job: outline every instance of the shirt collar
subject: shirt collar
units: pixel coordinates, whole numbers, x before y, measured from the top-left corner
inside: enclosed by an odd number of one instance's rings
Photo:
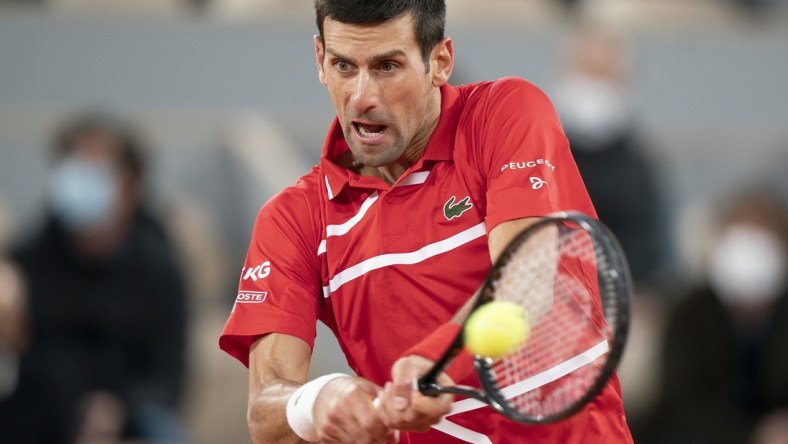
[[[324,142],[320,163],[325,179],[328,198],[332,199],[341,193],[346,186],[351,185],[369,188],[386,189],[379,179],[359,175],[337,164],[333,161],[349,149],[348,145],[344,137],[338,118],[335,117],[329,129]],[[446,84],[441,87],[441,112],[438,124],[421,156],[414,166],[420,168],[425,161],[448,161],[452,159],[454,140],[458,120],[463,107],[459,88]]]

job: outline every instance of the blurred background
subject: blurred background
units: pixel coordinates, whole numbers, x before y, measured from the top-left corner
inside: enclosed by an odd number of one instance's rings
[[[185,326],[183,385],[173,411],[183,430],[173,441],[201,443],[245,443],[246,369],[217,348],[218,335],[230,310],[256,213],[263,202],[316,164],[333,108],[316,75],[312,38],[316,32],[310,0],[0,0],[0,252],[7,256],[43,229],[53,186],[50,176],[59,159],[53,152],[62,126],[87,112],[105,114],[134,128],[148,150],[142,201],[159,220],[183,277]],[[629,417],[640,442],[723,442],[663,438],[669,419],[663,418],[664,345],[675,307],[707,280],[707,260],[718,237],[719,207],[743,190],[757,189],[783,202],[788,194],[788,4],[783,0],[493,0],[448,0],[447,34],[454,39],[456,67],[452,80],[457,84],[509,76],[526,77],[553,97],[600,216],[621,238],[632,262],[637,291],[634,328],[621,371]],[[321,326],[311,375],[347,370],[335,343]],[[0,272],[0,313],[4,293],[25,293],[24,270]],[[0,359],[0,406],[4,368],[13,368],[30,340],[7,340],[7,367]],[[754,416],[744,411],[757,404],[757,417],[788,406],[786,398],[769,403],[749,399],[732,417]],[[776,293],[784,290],[785,260],[781,262]],[[788,385],[788,371],[775,378],[780,391]],[[742,377],[746,392],[756,378],[751,371]],[[751,433],[757,419],[752,419],[744,433]],[[760,330],[744,342],[767,335]]]

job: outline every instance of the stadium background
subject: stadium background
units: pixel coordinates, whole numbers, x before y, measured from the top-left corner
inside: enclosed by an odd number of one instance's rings
[[[311,38],[315,31],[309,0],[218,0],[194,2],[171,0],[100,1],[94,0],[0,1],[0,247],[22,235],[43,204],[50,138],[56,126],[73,113],[97,106],[130,118],[142,128],[153,149],[151,196],[177,237],[191,285],[190,370],[184,413],[195,443],[248,443],[245,425],[246,373],[242,366],[217,350],[216,339],[230,307],[253,221],[260,204],[317,162],[324,132],[334,112],[325,90],[317,82]],[[765,180],[788,193],[788,23],[788,3],[774,0],[760,11],[723,0],[608,0],[577,2],[573,14],[556,0],[498,0],[487,2],[448,0],[448,35],[453,36],[456,54],[455,80],[466,82],[515,75],[525,77],[549,92],[559,72],[568,36],[580,15],[599,20],[629,36],[636,58],[636,83],[640,105],[638,118],[646,138],[647,155],[654,163],[666,205],[666,229],[673,245],[671,261],[682,279],[692,279],[711,201],[747,183]],[[647,402],[655,387],[647,370],[654,334],[636,329],[637,340],[647,344],[634,352],[622,375],[634,398]],[[345,368],[334,344],[321,328],[312,375]]]

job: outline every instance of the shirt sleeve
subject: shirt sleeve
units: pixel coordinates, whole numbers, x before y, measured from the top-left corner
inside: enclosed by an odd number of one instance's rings
[[[477,106],[475,120],[476,126],[479,167],[487,183],[487,227],[488,231],[504,221],[525,217],[542,216],[561,211],[579,211],[596,218],[594,209],[570,151],[568,143],[552,103],[542,91],[526,80],[515,78],[506,78],[493,83]]]
[[[232,311],[219,339],[219,347],[248,366],[249,350],[252,343],[263,335],[276,332],[298,337],[313,347],[315,338],[321,290],[317,257],[317,246],[314,241],[313,214],[302,192],[290,187],[264,205],[257,217],[250,245],[239,280],[239,287]]]

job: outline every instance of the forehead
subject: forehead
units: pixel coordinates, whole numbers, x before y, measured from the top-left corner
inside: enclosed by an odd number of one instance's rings
[[[406,52],[419,51],[419,46],[416,40],[412,16],[408,14],[388,21],[372,24],[350,24],[339,22],[330,18],[325,19],[323,27],[323,34],[326,50],[350,57],[362,57],[366,55],[373,55],[398,50]]]
[[[65,144],[61,149],[61,153],[69,155],[75,155],[97,161],[101,160],[114,159],[119,156],[119,149],[120,141],[117,135],[105,130],[97,129],[90,129],[85,131],[74,134],[66,140]]]

